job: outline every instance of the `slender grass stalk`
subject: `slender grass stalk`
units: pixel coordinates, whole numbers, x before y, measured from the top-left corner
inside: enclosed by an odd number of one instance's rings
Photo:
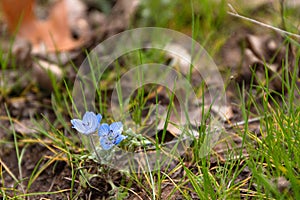
[[[22,158],[24,154],[24,153],[23,149],[20,155],[18,141],[17,136],[12,119],[10,115],[10,113],[8,109],[6,104],[4,104],[7,115],[9,119],[9,121],[12,127],[13,136],[14,140],[15,150],[17,158],[18,164],[19,180],[22,180],[23,179],[22,166]],[[20,186],[23,192],[24,194],[25,192],[25,191],[23,187],[23,185],[24,184],[20,183]]]

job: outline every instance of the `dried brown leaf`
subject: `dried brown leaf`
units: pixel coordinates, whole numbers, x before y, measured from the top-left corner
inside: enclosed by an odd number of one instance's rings
[[[24,0],[20,1],[16,0],[3,0],[1,2],[5,17],[7,21],[9,30],[12,34],[16,33],[18,37],[23,38],[31,42],[32,46],[32,53],[39,53],[45,51],[49,52],[60,51],[66,51],[80,47],[83,43],[83,39],[75,40],[72,37],[71,30],[68,21],[68,15],[66,7],[66,0],[60,0],[56,2],[50,10],[48,18],[45,20],[41,20],[36,17],[33,11],[35,6],[35,0]]]

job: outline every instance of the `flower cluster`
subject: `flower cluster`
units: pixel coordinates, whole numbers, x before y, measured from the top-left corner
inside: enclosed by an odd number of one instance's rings
[[[123,124],[120,122],[115,122],[110,125],[106,123],[100,124],[102,118],[101,114],[96,115],[95,113],[91,112],[86,112],[83,117],[82,120],[78,119],[73,119],[71,120],[72,128],[74,128],[79,132],[85,135],[89,135],[97,131],[100,138],[100,143],[102,147],[104,150],[108,150],[112,148],[113,146],[117,145],[123,140],[127,137],[123,135],[122,136],[123,128]]]

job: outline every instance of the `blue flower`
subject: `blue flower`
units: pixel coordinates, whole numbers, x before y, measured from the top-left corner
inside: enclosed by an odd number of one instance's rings
[[[110,125],[109,125],[105,123],[102,124],[99,129],[98,134],[100,137],[100,143],[102,147],[104,150],[108,150],[112,148],[114,145],[118,145],[120,142],[126,138],[126,136],[122,135],[121,134],[123,130],[123,124],[120,122],[115,122]]]
[[[79,132],[83,134],[89,135],[89,134],[93,133],[99,128],[100,122],[102,118],[101,114],[96,115],[95,113],[91,112],[86,112],[84,115],[82,120],[78,119],[72,119],[71,122],[73,126],[71,127],[74,128]]]

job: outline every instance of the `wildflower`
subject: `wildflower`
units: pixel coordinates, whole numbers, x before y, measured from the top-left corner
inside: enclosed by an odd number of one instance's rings
[[[99,129],[98,134],[100,137],[100,143],[102,147],[104,150],[108,150],[112,148],[114,145],[118,145],[120,142],[126,138],[126,136],[122,135],[121,134],[123,130],[123,124],[120,122],[115,122],[110,125],[109,125],[105,123],[102,124]]]
[[[88,135],[95,132],[99,127],[100,123],[100,122],[102,118],[101,114],[96,115],[95,113],[91,112],[86,112],[84,115],[82,120],[78,119],[72,119],[71,122],[73,126],[71,127],[74,128],[79,132],[83,134]]]

